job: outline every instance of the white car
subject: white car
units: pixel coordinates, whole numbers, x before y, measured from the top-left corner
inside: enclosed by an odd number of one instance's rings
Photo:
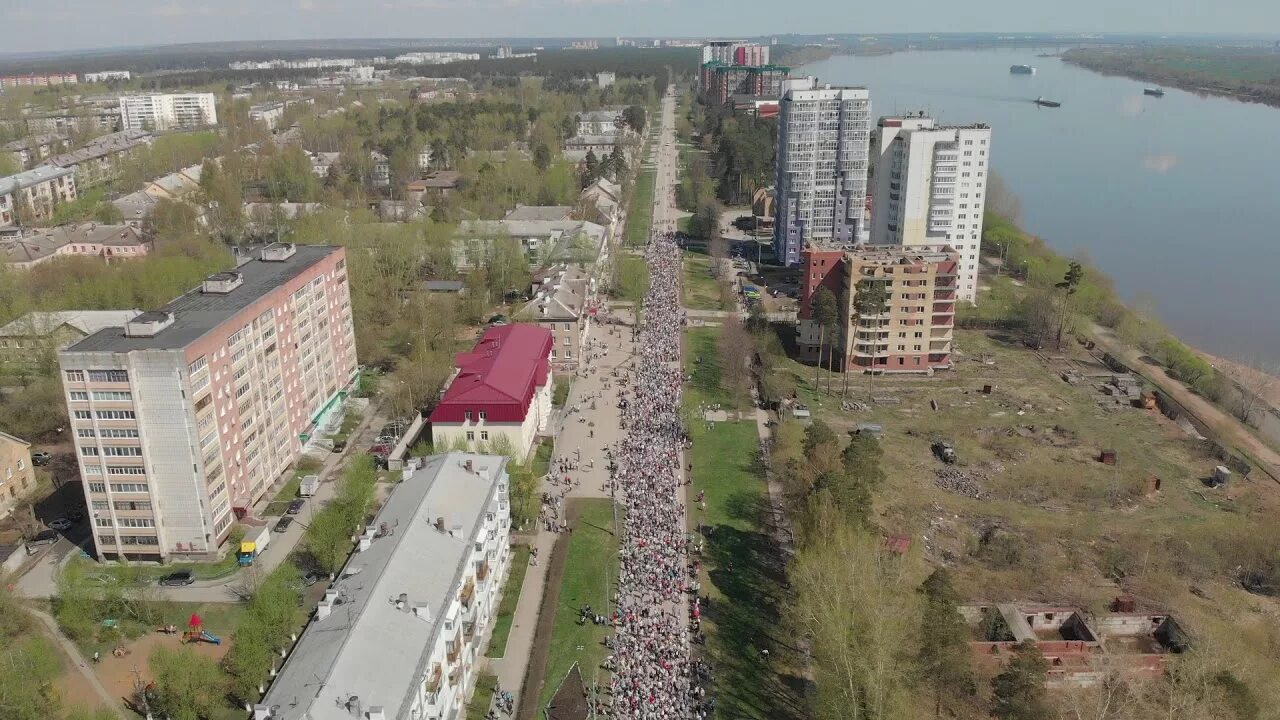
[[[60,531],[66,531],[72,527],[72,522],[66,518],[59,518],[52,521],[48,525],[50,529]]]

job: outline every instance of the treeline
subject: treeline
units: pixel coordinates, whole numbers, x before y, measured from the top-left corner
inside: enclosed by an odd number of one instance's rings
[[[603,71],[614,72],[619,79],[651,80],[659,96],[664,93],[671,77],[678,79],[692,74],[698,65],[700,54],[699,48],[622,48],[603,48],[595,51],[553,50],[539,51],[537,58],[521,58],[497,60],[484,59],[435,65],[405,67],[414,74],[430,77],[460,77],[475,80],[491,77],[541,76],[562,87],[566,84],[576,84],[589,78],[593,83],[595,73]]]
[[[693,122],[701,133],[703,146],[711,155],[711,171],[717,182],[717,197],[727,205],[742,205],[750,203],[756,190],[772,186],[776,154],[777,124],[775,120],[744,114],[735,114],[731,106],[710,102],[699,102],[695,107]]]
[[[1107,75],[1122,76],[1156,84],[1177,87],[1193,92],[1227,96],[1237,99],[1280,107],[1280,58],[1271,47],[1159,47],[1075,48],[1063,53],[1062,60]]]

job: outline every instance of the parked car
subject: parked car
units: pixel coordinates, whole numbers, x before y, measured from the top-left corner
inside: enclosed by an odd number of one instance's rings
[[[293,521],[293,518],[286,515],[280,518],[274,526],[273,529],[274,532],[282,533],[288,530]]]
[[[288,515],[297,515],[305,505],[305,501],[302,499],[294,499],[289,505],[286,511]]]
[[[57,518],[49,523],[48,525],[50,529],[58,531],[66,531],[72,527],[72,521],[66,518]]]
[[[57,543],[61,536],[59,533],[53,530],[45,530],[38,533],[33,537],[27,540],[25,545],[29,554],[33,554],[41,547]]]
[[[190,585],[194,582],[194,577],[192,572],[188,570],[180,570],[165,576],[160,579],[159,584],[168,587],[180,587]]]
[[[31,454],[32,461],[35,466],[45,466],[49,464],[52,458],[51,453],[44,451],[40,451]]]

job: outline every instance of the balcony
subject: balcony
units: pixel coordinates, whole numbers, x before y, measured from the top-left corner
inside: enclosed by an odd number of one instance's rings
[[[488,577],[491,571],[490,563],[486,560],[477,568],[476,577],[477,581],[483,583]]]
[[[954,301],[956,298],[956,293],[953,287],[946,289],[935,289],[934,294],[934,298],[935,302],[940,301]]]
[[[460,601],[463,606],[469,609],[474,598],[475,594],[475,583],[474,579],[469,579],[460,594]]]
[[[932,311],[934,315],[954,315],[955,311],[955,302],[941,302],[935,301]]]
[[[443,677],[442,666],[438,663],[434,665],[434,669],[427,682],[426,687],[428,693],[433,694],[438,693],[441,688]]]

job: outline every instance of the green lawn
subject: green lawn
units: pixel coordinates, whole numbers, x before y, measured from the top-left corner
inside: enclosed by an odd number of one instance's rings
[[[719,328],[711,327],[694,327],[686,330],[686,345],[684,357],[685,372],[693,378],[685,387],[685,406],[691,408],[719,404],[723,409],[732,410],[738,408],[738,403],[724,387],[722,381],[721,355],[718,348],[719,338]]]
[[[498,682],[497,676],[488,672],[481,672],[477,678],[473,696],[468,704],[465,717],[469,720],[481,720],[489,710]]]
[[[568,554],[558,602],[543,683],[539,693],[539,709],[544,708],[575,661],[579,662],[584,679],[588,682],[609,652],[602,642],[609,633],[607,627],[592,624],[578,625],[578,608],[589,604],[596,613],[604,614],[609,611],[613,589],[616,585],[618,538],[613,531],[613,503],[606,499],[571,500],[580,511],[573,533],[568,538]]]
[[[683,291],[683,303],[686,308],[700,310],[728,310],[725,303],[721,283],[710,274],[712,264],[710,256],[686,252],[684,256],[682,287]]]
[[[629,247],[641,247],[647,244],[649,233],[651,227],[656,175],[655,170],[641,170],[637,176],[628,210],[624,233],[624,244]]]
[[[491,658],[500,658],[504,656],[517,604],[520,598],[522,585],[529,566],[530,548],[525,545],[517,545],[512,547],[511,567],[496,614],[493,631],[486,655]]]
[[[301,479],[307,475],[318,473],[323,466],[320,462],[310,458],[303,458],[299,463],[292,477],[281,489],[263,511],[263,516],[281,515],[285,514],[289,504],[298,497]],[[344,418],[344,428],[346,423]]]

